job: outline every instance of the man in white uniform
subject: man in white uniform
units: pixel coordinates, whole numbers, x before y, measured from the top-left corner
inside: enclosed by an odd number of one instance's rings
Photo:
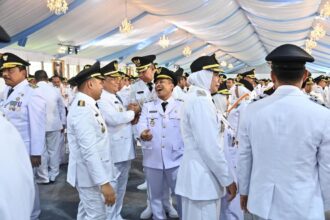
[[[20,134],[25,144],[27,152],[30,156],[32,166],[35,168],[39,166],[41,162],[41,155],[44,147],[45,141],[46,108],[46,103],[42,96],[41,91],[35,86],[29,84],[26,79],[27,74],[26,67],[30,64],[12,53],[4,53],[0,59],[1,67],[0,65],[0,70],[7,86],[4,91],[4,96],[0,103],[0,108],[8,119],[16,128]],[[37,184],[35,184],[35,202],[33,211],[31,215],[31,219],[38,219],[40,214],[39,193]]]
[[[29,220],[32,212],[35,193],[34,188],[33,174],[30,159],[26,151],[26,147],[20,135],[12,124],[6,119],[0,110],[0,138],[1,142],[0,153],[0,199],[1,197],[0,206],[0,219],[5,220],[19,219],[22,220]],[[3,28],[0,25],[0,42],[9,42],[10,38]],[[0,75],[2,75],[1,70]],[[19,210],[16,208],[19,207]]]
[[[131,85],[131,103],[138,103],[142,107],[144,102],[156,99],[157,97],[155,90],[155,86],[153,82],[154,76],[156,69],[154,62],[157,56],[153,55],[147,55],[149,56],[137,57],[132,57],[132,61],[136,66],[136,70],[139,75],[139,79],[135,83]],[[163,204],[164,204],[166,212],[168,212],[170,217],[174,218],[178,218],[178,214],[172,205],[170,198],[170,193],[165,193],[164,200]],[[147,208],[141,213],[140,218],[142,219],[146,219],[150,218],[152,214],[149,200],[147,202]],[[139,136],[135,127],[133,127],[133,131],[136,139]],[[169,187],[165,182],[164,187],[164,191],[169,191]],[[137,117],[134,123],[138,122],[138,117]]]
[[[121,212],[128,179],[131,162],[135,157],[135,151],[133,143],[133,135],[131,122],[140,111],[139,105],[129,105],[127,110],[124,106],[120,97],[116,94],[119,89],[119,84],[121,79],[121,75],[118,71],[118,65],[117,61],[113,61],[100,70],[105,78],[103,86],[104,88],[100,100],[98,100],[98,104],[107,126],[109,135],[112,160],[119,173],[116,183],[116,196],[117,198],[112,219],[122,220]]]
[[[175,73],[175,74],[178,79],[177,81],[178,81],[177,85],[174,87],[173,92],[172,94],[173,98],[178,99],[185,100],[186,92],[185,88],[187,79],[182,68],[179,68]]]
[[[66,125],[66,116],[65,107],[62,98],[55,88],[48,83],[48,78],[47,73],[43,70],[38,70],[35,74],[35,78],[38,86],[41,91],[43,96],[46,101],[46,132],[45,145],[42,156],[42,160],[41,165],[38,169],[37,174],[37,182],[40,183],[45,183],[45,184],[54,182],[59,173],[60,157],[60,153],[61,133],[64,129]]]
[[[175,74],[171,71],[162,67],[157,70],[154,81],[156,86],[156,90],[158,98],[154,100],[144,103],[140,119],[137,125],[138,134],[140,134],[140,139],[142,140],[143,158],[143,165],[148,185],[149,198],[154,220],[167,219],[164,209],[163,199],[168,192],[164,190],[164,183],[171,188],[172,192],[174,192],[178,168],[180,163],[183,152],[183,143],[180,130],[180,113],[182,101],[176,100],[172,97],[172,92],[177,80]],[[177,197],[177,204],[181,206],[181,201],[179,197]]]
[[[100,65],[97,61],[93,66],[88,69],[83,70],[74,77],[69,80],[69,83],[78,86],[78,92],[69,110],[67,121],[68,139],[70,152],[68,168],[67,181],[78,190],[80,200],[77,218],[79,220],[105,220],[107,216],[107,210],[106,206],[113,205],[116,199],[114,190],[110,182],[114,180],[115,176],[115,172],[114,165],[111,159],[111,154],[107,129],[105,122],[98,107],[96,102],[100,97],[103,89],[102,82],[104,78],[100,72]]]
[[[214,55],[210,56],[204,56],[200,57],[192,63],[190,67],[192,72],[189,76],[188,81],[190,84],[190,88],[187,94],[187,97],[183,105],[181,117],[181,128],[185,149],[180,167],[178,173],[175,193],[182,196],[182,220],[200,220],[204,219],[213,220],[219,220],[220,202],[220,198],[225,195],[225,191],[224,187],[226,187],[230,195],[227,200],[231,201],[236,195],[237,189],[229,170],[229,166],[226,160],[221,142],[220,129],[220,119],[217,115],[217,111],[210,94],[216,92],[219,86],[219,64]]]
[[[254,102],[247,107],[243,115],[239,130],[239,149],[240,153],[238,166],[239,191],[241,195],[241,206],[243,210],[248,211],[253,215],[253,219],[267,219],[278,220],[289,219],[320,220],[324,219],[324,211],[330,209],[330,159],[330,113],[329,109],[314,102],[301,91],[302,84],[308,75],[305,69],[305,63],[314,61],[314,58],[302,49],[294,45],[286,44],[276,48],[266,57],[266,61],[271,61],[271,77],[276,89],[272,95]]]

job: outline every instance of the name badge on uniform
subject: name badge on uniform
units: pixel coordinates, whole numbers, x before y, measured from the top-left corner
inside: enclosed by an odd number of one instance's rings
[[[143,94],[145,92],[143,91],[138,91],[137,94]]]
[[[117,101],[113,102],[116,104],[119,104],[119,102]]]
[[[150,119],[150,123],[149,123],[151,127],[154,127],[155,125],[155,120],[156,119],[152,118]]]
[[[152,110],[150,111],[148,112],[150,113],[157,113],[157,110]]]

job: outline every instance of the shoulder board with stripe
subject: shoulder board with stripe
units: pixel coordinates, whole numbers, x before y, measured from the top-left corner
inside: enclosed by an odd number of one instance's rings
[[[250,101],[252,102],[250,103],[255,102],[264,98],[268,96],[269,95],[264,94],[262,95],[260,95]]]
[[[85,106],[85,101],[83,100],[79,100],[78,102],[78,106],[83,107],[81,106]]]
[[[37,88],[38,88],[38,86],[34,84],[29,83],[29,86],[34,89]]]

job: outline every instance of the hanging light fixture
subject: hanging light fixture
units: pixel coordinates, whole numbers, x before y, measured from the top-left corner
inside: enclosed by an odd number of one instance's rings
[[[160,39],[158,43],[162,48],[167,48],[168,47],[170,42],[169,41],[168,36],[167,38],[164,34],[161,38],[160,36]]]
[[[67,0],[47,0],[47,6],[51,12],[56,14],[57,15],[65,14],[68,9],[68,5],[66,1]]]
[[[311,39],[316,40],[318,40],[324,37],[325,37],[326,33],[325,28],[324,30],[323,26],[319,23],[315,25],[313,29],[313,31],[311,31]]]
[[[67,51],[67,47],[63,46],[60,46],[58,50],[58,53],[61,54],[65,54]]]
[[[120,32],[123,33],[129,33],[133,30],[133,26],[129,20],[128,21],[127,14],[127,0],[125,2],[125,19],[121,22],[121,26],[119,28]]]
[[[233,64],[229,63],[227,67],[229,68],[227,69],[232,69],[234,67]]]
[[[306,48],[315,49],[313,48],[317,47],[317,43],[313,40],[312,39],[308,39],[307,41],[306,39]]]
[[[328,0],[323,6],[321,10],[320,11],[320,17],[324,18],[325,19],[329,17],[330,15],[330,4]]]
[[[186,48],[185,46],[182,52],[182,53],[185,57],[189,57],[192,53],[192,51],[190,47],[188,46],[186,46]]]
[[[223,67],[226,67],[227,66],[227,62],[225,61],[223,61],[219,64]]]

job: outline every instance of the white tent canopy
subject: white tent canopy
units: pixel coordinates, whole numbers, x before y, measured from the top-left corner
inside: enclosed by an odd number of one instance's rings
[[[131,57],[139,55],[156,54],[158,64],[173,68],[176,64],[189,71],[190,63],[199,56],[215,53],[219,61],[226,61],[226,64],[232,64],[234,68],[223,67],[226,73],[232,73],[255,67],[266,74],[269,69],[263,58],[274,48],[285,43],[295,44],[303,48],[314,26],[318,23],[322,24],[327,32],[325,37],[317,41],[317,47],[313,49],[312,54],[315,58],[315,62],[307,67],[313,72],[330,72],[330,35],[330,22],[326,19],[319,19],[320,10],[326,1],[318,0],[191,0],[127,0],[127,11],[124,0],[67,0],[69,8],[66,14],[58,16],[51,13],[47,7],[47,0],[1,0],[0,5],[0,14],[1,24],[7,31],[12,38],[12,42],[8,44],[0,44],[0,52],[12,51],[31,61],[44,61],[56,58],[63,60],[68,64],[81,65],[99,60],[105,63],[115,59],[119,60],[121,65],[131,65]],[[79,53],[74,55],[58,53],[60,43],[81,47]],[[132,33],[124,34],[119,31],[119,27],[126,14],[134,26]],[[165,34],[170,40],[170,46],[164,49],[158,45],[159,38]],[[182,49],[187,46],[191,47],[192,53],[188,58],[182,54]]]

